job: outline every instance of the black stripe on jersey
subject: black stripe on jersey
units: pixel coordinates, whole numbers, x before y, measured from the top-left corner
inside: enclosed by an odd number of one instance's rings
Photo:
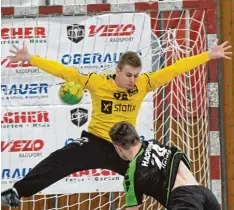
[[[92,73],[90,74],[89,75],[89,76],[84,86],[84,90],[91,76],[92,75],[96,73]]]
[[[152,87],[150,83],[150,79],[148,75],[145,73],[144,74],[148,79],[148,83],[151,89],[152,89]]]

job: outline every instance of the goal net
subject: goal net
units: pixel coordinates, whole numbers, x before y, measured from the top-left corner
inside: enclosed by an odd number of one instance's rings
[[[9,61],[9,50],[13,44],[21,45],[24,40],[30,52],[45,58],[57,60],[64,65],[74,67],[84,74],[92,72],[103,73],[113,73],[120,55],[128,50],[137,51],[143,62],[143,72],[150,72],[170,65],[182,58],[199,54],[206,50],[215,35],[210,33],[212,25],[208,25],[208,9],[212,7],[205,1],[187,1],[155,2],[120,3],[106,4],[49,6],[39,7],[14,7],[2,8],[2,27],[1,31],[2,57],[1,91],[2,113],[1,121],[2,135],[1,148],[2,160],[2,189],[10,188],[13,183],[24,177],[36,164],[55,150],[60,148],[79,137],[82,130],[87,128],[92,108],[89,93],[85,90],[83,99],[79,104],[73,105],[64,104],[59,98],[59,89],[64,82],[61,78],[56,78],[25,62],[13,63]],[[147,95],[143,103],[138,117],[137,129],[143,141],[155,136],[159,141],[180,147],[188,156],[192,165],[192,171],[198,182],[206,186],[210,186],[209,139],[208,91],[207,93],[208,77],[207,65],[202,65],[189,72],[176,78],[164,86]],[[103,209],[125,209],[122,177],[115,173],[107,170],[96,169],[73,173],[34,196],[22,199],[19,209]],[[155,200],[145,196],[141,209],[163,209]]]

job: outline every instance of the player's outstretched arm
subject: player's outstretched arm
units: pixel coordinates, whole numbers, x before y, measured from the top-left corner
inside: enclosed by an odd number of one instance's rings
[[[33,55],[30,54],[25,43],[23,43],[23,47],[21,49],[14,45],[13,44],[14,49],[9,50],[13,55],[14,56],[10,56],[11,63],[12,62],[26,61],[34,66],[35,66],[54,76],[59,77],[67,81],[72,81],[81,83],[85,83],[87,79],[84,75],[79,74],[77,70],[76,69],[67,67],[56,61],[43,58]]]
[[[197,67],[202,64],[206,63],[212,59],[224,58],[225,59],[231,59],[232,52],[230,50],[232,45],[228,45],[227,41],[223,43],[220,45],[218,45],[218,40],[215,40],[213,46],[209,51],[193,56],[185,58],[179,60],[173,64],[148,75],[148,76],[150,80],[151,90],[158,88],[164,85],[168,82],[175,78],[177,76],[187,72]]]

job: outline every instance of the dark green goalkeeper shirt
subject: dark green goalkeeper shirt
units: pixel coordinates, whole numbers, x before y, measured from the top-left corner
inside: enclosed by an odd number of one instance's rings
[[[174,185],[175,180],[179,165],[181,159],[187,166],[190,170],[190,165],[188,160],[185,154],[181,151],[175,147],[171,147],[160,144],[157,140],[151,140],[142,142],[142,147],[138,153],[130,163],[126,174],[124,180],[124,189],[126,193],[126,207],[138,206],[138,205],[142,204],[142,200],[143,194],[150,196],[154,198],[166,208],[168,200],[169,199],[171,190]]]

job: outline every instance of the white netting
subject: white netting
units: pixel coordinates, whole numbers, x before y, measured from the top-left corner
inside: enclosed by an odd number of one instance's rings
[[[155,137],[160,141],[177,145],[187,153],[192,163],[192,170],[198,181],[207,186],[209,181],[208,144],[208,131],[207,86],[207,72],[204,64],[184,75],[178,77],[168,84],[155,91],[153,99],[154,108],[146,104],[146,108],[151,108],[149,116],[144,116],[144,123],[148,129],[152,126]],[[137,19],[137,13],[133,13],[129,24],[139,24],[140,28],[135,37],[123,40],[125,48],[121,50],[135,50],[141,54],[145,71],[150,71],[158,68],[167,66],[184,57],[195,55],[204,51],[206,47],[205,10],[187,10],[185,11],[174,11],[154,12],[150,14],[142,14],[142,18]],[[87,72],[91,60],[95,58],[100,41],[93,38],[90,50],[91,57],[85,57],[86,49],[86,39],[78,44],[70,40],[69,44],[63,42],[68,38],[63,29],[67,27],[75,17],[49,16],[42,17],[17,19],[13,18],[3,19],[3,29],[20,27],[23,34],[30,33],[26,36],[19,37],[19,30],[2,33],[2,55],[7,55],[10,44],[21,44],[24,39],[30,46],[32,53],[60,61],[65,65],[73,66]],[[60,81],[41,71],[24,63],[11,64],[6,57],[2,57],[2,64],[3,70],[2,77],[2,100],[3,104],[2,113],[11,112],[11,113],[31,111],[42,111],[46,108],[53,109],[52,105],[59,109],[50,120],[50,126],[54,130],[49,132],[49,139],[61,138],[57,132],[61,127],[56,128],[56,121],[62,119],[68,120],[64,111],[60,110],[61,106],[55,98],[48,99],[47,91],[55,95],[58,91]],[[70,194],[59,194],[58,189],[54,194],[46,195],[37,195],[22,200],[19,209],[75,209],[79,210],[110,209],[124,209],[124,194],[120,192],[105,192]],[[111,14],[101,23],[103,15],[97,14],[91,17],[97,19],[89,21],[89,16],[81,16],[79,20],[84,26],[104,24],[103,28],[96,28],[96,35],[102,33],[102,37],[106,39],[102,53],[104,57],[95,60],[101,61],[90,71],[106,72],[113,71],[120,52],[121,42],[116,40],[122,36],[115,36],[122,31],[118,29],[114,36],[105,26],[114,24]],[[24,133],[26,129],[33,139],[38,137],[45,127],[45,122],[39,131],[19,124],[18,139],[27,138]],[[159,205],[152,199],[145,196],[142,209],[162,209]],[[2,125],[3,131],[2,138],[6,141],[12,140],[12,128],[5,121]],[[22,95],[30,93],[26,90],[34,90],[39,89],[35,97],[21,99]],[[50,145],[50,150],[43,154],[47,155],[55,149],[64,146],[56,141]],[[127,13],[119,13],[119,20],[122,25],[126,23]],[[69,136],[69,128],[65,127],[65,135],[61,134],[64,142]],[[81,55],[74,56],[76,48],[81,48],[83,59],[81,63]],[[34,81],[37,85],[31,86],[19,85]],[[12,158],[8,152],[9,168],[12,164]],[[42,24],[47,32],[47,39],[43,35]],[[39,83],[47,83],[46,88],[38,87]],[[33,25],[39,29],[24,29]],[[116,38],[111,41],[109,32]],[[2,184],[7,182],[2,176]],[[124,31],[128,33],[132,26]],[[111,58],[106,54],[111,51]],[[35,34],[30,38],[33,30]],[[152,118],[152,112],[154,120],[146,120]],[[148,23],[151,29],[147,30]],[[9,86],[12,82],[15,86]],[[147,45],[146,39],[150,40]],[[116,30],[116,26],[111,26]],[[22,166],[22,161],[18,163]],[[147,127],[149,123],[153,124]]]

